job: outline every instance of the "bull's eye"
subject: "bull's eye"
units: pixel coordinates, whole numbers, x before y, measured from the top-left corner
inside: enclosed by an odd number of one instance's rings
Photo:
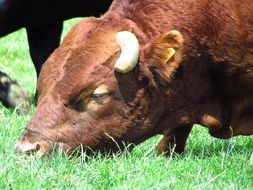
[[[106,101],[109,98],[110,94],[110,92],[107,86],[105,85],[101,85],[96,89],[95,90],[92,96],[92,99],[98,102],[99,103],[105,103],[102,101]]]
[[[107,97],[109,94],[110,93],[105,93],[107,94],[93,94],[92,98],[100,100]]]
[[[105,101],[108,97],[109,99],[110,94],[108,93],[104,93],[106,94],[94,94],[92,95],[92,99],[98,102],[99,103],[103,103],[103,101]]]
[[[94,111],[98,109],[98,108],[106,103],[110,100],[111,94],[108,87],[105,85],[101,85],[93,91],[92,88],[87,89],[80,94],[77,99],[73,99],[70,103],[74,109],[75,109],[78,111]]]

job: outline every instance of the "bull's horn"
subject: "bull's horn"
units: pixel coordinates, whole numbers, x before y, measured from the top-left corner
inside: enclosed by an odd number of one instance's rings
[[[134,34],[128,31],[123,31],[116,33],[116,40],[119,45],[121,48],[121,54],[114,66],[115,70],[120,73],[126,73],[132,70],[136,65],[138,61],[139,55],[139,44],[138,40]]]

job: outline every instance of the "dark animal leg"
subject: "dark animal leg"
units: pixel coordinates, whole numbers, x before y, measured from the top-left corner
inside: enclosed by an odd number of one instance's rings
[[[192,125],[188,125],[190,126],[184,126],[177,128],[173,131],[166,130],[164,133],[164,136],[158,144],[156,148],[158,154],[169,153],[170,153],[170,150],[173,150],[177,153],[182,153],[184,150],[187,139],[192,128]]]
[[[30,52],[31,57],[36,70],[37,77],[37,79],[39,75],[43,64],[54,50],[59,46],[60,42],[61,34],[63,27],[63,22],[59,22],[53,24],[45,25],[41,27],[26,28]]]
[[[43,64],[54,50],[59,46],[60,42],[61,34],[63,27],[63,22],[59,22],[57,23],[56,23],[40,27],[28,28],[26,28],[27,32],[27,36],[29,45],[30,55],[31,57],[36,70],[37,78],[38,79],[41,69]],[[36,102],[37,100],[37,91],[36,89],[35,100]]]

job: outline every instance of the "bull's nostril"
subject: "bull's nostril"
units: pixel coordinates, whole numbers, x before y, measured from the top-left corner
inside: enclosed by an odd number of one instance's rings
[[[40,146],[37,142],[36,146],[36,150],[34,151],[36,151],[40,150]]]
[[[40,149],[40,145],[38,143],[34,143],[34,144],[28,142],[22,143],[18,142],[15,147],[15,148],[18,153],[22,153],[29,154],[33,153],[39,150]]]

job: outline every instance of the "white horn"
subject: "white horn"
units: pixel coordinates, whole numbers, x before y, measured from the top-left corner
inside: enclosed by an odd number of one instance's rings
[[[117,42],[121,48],[121,54],[114,66],[115,70],[120,73],[126,73],[132,70],[136,65],[138,61],[139,55],[139,44],[138,40],[134,34],[128,31],[123,31],[116,33],[115,37]]]

